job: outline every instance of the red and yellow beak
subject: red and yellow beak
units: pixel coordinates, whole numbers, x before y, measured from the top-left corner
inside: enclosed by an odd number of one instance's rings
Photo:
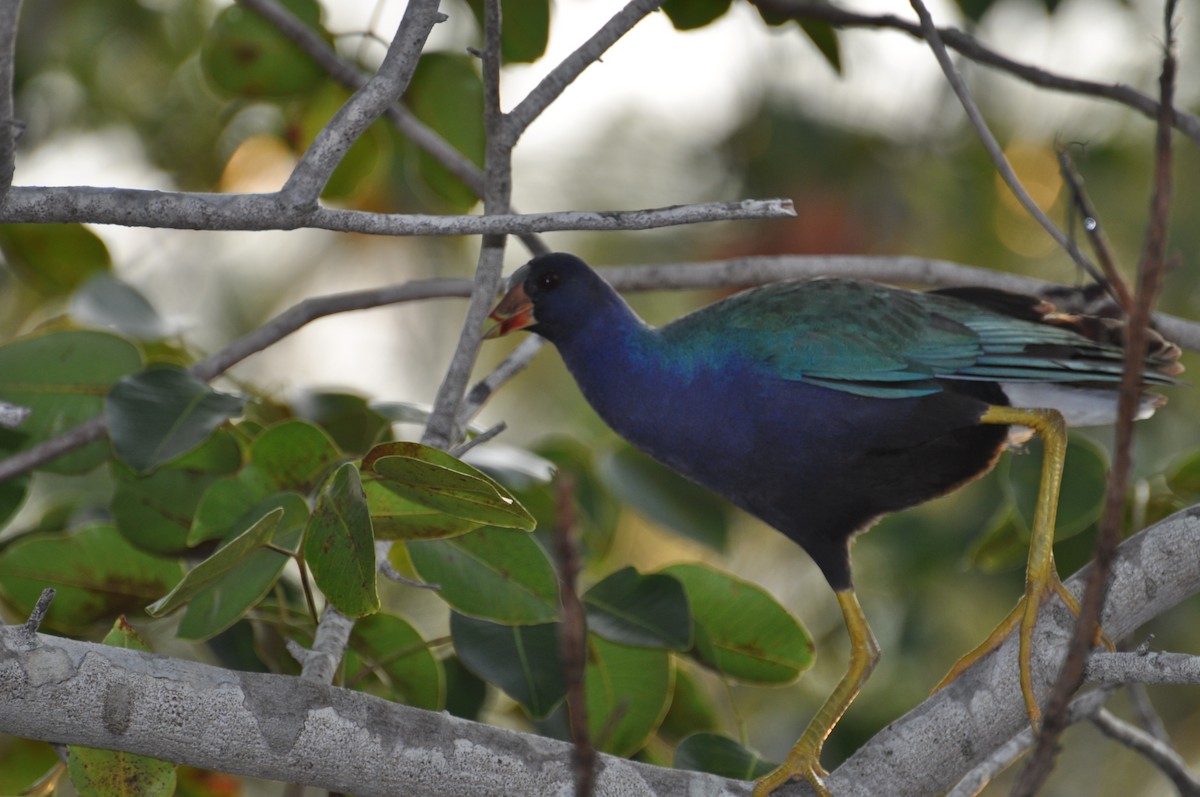
[[[495,323],[484,332],[483,339],[491,339],[501,337],[511,332],[532,326],[536,323],[533,304],[526,292],[522,282],[517,282],[499,302],[489,317]]]

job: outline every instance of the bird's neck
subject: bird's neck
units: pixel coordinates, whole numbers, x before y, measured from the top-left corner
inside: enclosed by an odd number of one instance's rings
[[[611,305],[592,315],[587,323],[574,328],[569,336],[555,341],[564,361],[589,403],[609,426],[632,443],[652,451],[660,447],[655,442],[666,436],[687,437],[692,433],[695,410],[691,405],[701,395],[692,389],[698,380],[711,380],[720,370],[719,365],[709,361],[641,320],[621,299],[618,305]]]

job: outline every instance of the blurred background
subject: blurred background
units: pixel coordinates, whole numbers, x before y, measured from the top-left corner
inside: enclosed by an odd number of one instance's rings
[[[798,217],[630,233],[549,234],[551,247],[577,252],[597,266],[707,260],[753,254],[900,254],[932,257],[1074,285],[1084,279],[1001,184],[926,46],[897,31],[838,31],[836,58],[793,25],[769,27],[749,4],[736,1],[721,18],[696,30],[678,31],[665,13],[654,13],[588,69],[530,129],[516,149],[512,204],[521,211],[633,209],[705,201],[788,196]],[[319,128],[349,94],[319,73],[287,68],[293,86],[261,93],[224,68],[211,30],[225,4],[190,0],[41,0],[23,5],[17,52],[17,114],[24,122],[15,185],[90,185],[229,192],[275,191]],[[1035,450],[1007,457],[994,474],[949,497],[884,521],[854,547],[859,593],[885,653],[882,664],[825,749],[830,768],[880,728],[921,701],[954,661],[980,641],[1020,595],[1027,479],[1039,461]],[[475,239],[394,239],[318,231],[217,233],[93,226],[119,276],[144,294],[190,351],[211,352],[304,297],[431,276],[471,276],[479,247]],[[759,523],[718,506],[723,542],[690,540],[626,507],[605,554],[592,560],[585,582],[631,562],[644,570],[679,561],[705,559],[766,588],[803,621],[817,639],[818,666],[793,687],[724,687],[714,676],[692,672],[730,734],[744,720],[750,743],[771,759],[782,756],[843,670],[846,640],[834,597],[804,553]],[[959,58],[967,82],[1029,193],[1062,225],[1071,223],[1054,150],[1065,146],[1080,170],[1125,274],[1132,276],[1144,234],[1152,172],[1153,123],[1124,106],[1040,89]],[[430,404],[457,339],[464,302],[444,300],[323,319],[236,368],[231,380],[282,401],[313,388],[342,390],[378,400]],[[1161,3],[1149,0],[979,0],[929,3],[938,24],[959,26],[1013,59],[1060,74],[1132,86],[1155,96],[1163,33]],[[477,213],[474,197],[382,122],[355,146],[324,195],[326,203],[378,212]],[[443,0],[444,13],[406,102],[423,118],[479,163],[478,76],[466,49],[479,43],[479,26],[466,0]],[[548,350],[485,410],[482,423],[508,422],[499,446],[525,447],[562,434],[584,443],[602,465],[622,448],[586,406],[553,352]],[[1190,469],[1200,437],[1196,392],[1179,387],[1162,413],[1138,428],[1134,523],[1195,502],[1199,486]],[[1082,725],[1067,735],[1063,763],[1045,794],[1172,795],[1172,785],[1156,769]],[[1178,256],[1161,303],[1163,311],[1199,318],[1197,144],[1177,134],[1175,201],[1169,249]],[[368,70],[379,62],[405,5],[401,0],[328,0],[288,5],[316,17],[341,55]],[[1065,575],[1085,562],[1093,541],[1111,429],[1076,432],[1077,478],[1069,482],[1057,556]],[[621,6],[604,0],[553,0],[545,54],[504,68],[502,99],[508,109]],[[64,311],[71,286],[32,283],[21,274],[28,235],[6,228],[0,277],[0,327],[8,338]],[[1151,693],[1184,757],[1200,761],[1200,700],[1179,689]],[[1195,111],[1200,93],[1200,19],[1187,4],[1180,17],[1178,107]],[[1195,652],[1200,609],[1194,600],[1139,633],[1163,649]],[[658,324],[719,296],[711,291],[631,296],[643,316]],[[444,630],[444,609],[426,595],[398,589],[388,593],[423,630]],[[866,0],[841,4],[859,12],[913,16],[905,4]],[[59,479],[57,490],[105,490],[88,476]],[[479,375],[508,351],[506,342],[485,347]],[[498,702],[492,718],[523,725],[511,706]],[[507,255],[513,268],[528,256],[514,240]],[[447,80],[463,89],[451,97],[433,90]]]

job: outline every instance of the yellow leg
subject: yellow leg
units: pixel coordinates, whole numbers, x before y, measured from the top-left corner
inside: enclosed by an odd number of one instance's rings
[[[1053,551],[1055,521],[1067,444],[1065,424],[1060,413],[1049,409],[1021,409],[994,405],[980,418],[983,423],[1026,426],[1034,430],[1043,439],[1044,455],[1038,498],[1035,508],[1027,565],[1025,594],[1016,607],[982,644],[957,662],[937,688],[944,686],[979,659],[997,648],[1015,626],[1019,629],[1019,664],[1021,689],[1031,723],[1036,729],[1040,724],[1041,714],[1033,688],[1032,669],[1032,639],[1041,603],[1051,593],[1056,594],[1074,614],[1079,615],[1079,604],[1061,582],[1054,564]]]
[[[819,759],[822,747],[829,734],[858,694],[880,657],[879,648],[853,589],[839,591],[835,593],[843,613],[851,645],[847,671],[815,715],[800,738],[793,747],[782,765],[756,781],[753,797],[764,797],[795,777],[802,777],[809,781],[819,796],[830,797],[822,779],[827,773],[821,766]]]

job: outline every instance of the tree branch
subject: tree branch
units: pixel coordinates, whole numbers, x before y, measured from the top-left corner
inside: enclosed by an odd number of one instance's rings
[[[1109,100],[1128,107],[1151,119],[1158,118],[1160,105],[1155,99],[1125,84],[1108,84],[1062,76],[1039,68],[1018,62],[992,50],[972,36],[954,28],[938,27],[937,32],[946,45],[973,61],[1006,72],[1035,86],[1077,95]],[[925,38],[920,24],[890,14],[872,15],[857,13],[820,0],[752,0],[755,5],[794,17],[827,21],[836,27],[879,28],[901,31],[921,40]],[[1181,109],[1174,109],[1174,124],[1177,130],[1200,143],[1200,118]]]
[[[14,186],[0,205],[0,223],[51,222],[79,222],[155,228],[206,230],[290,230],[304,228],[394,236],[435,236],[526,233],[571,230],[616,231],[730,220],[794,217],[791,200],[778,199],[719,202],[641,210],[615,211],[573,211],[528,214],[466,215],[387,214],[319,206],[299,213],[286,207],[280,194],[228,194],[177,192],[85,186],[53,187]]]
[[[1179,753],[1150,734],[1118,718],[1103,708],[1091,717],[1091,721],[1102,733],[1127,747],[1140,753],[1153,763],[1169,778],[1179,791],[1181,797],[1200,797],[1200,782],[1192,772]]]
[[[289,208],[300,211],[316,208],[321,191],[349,148],[388,108],[393,106],[408,86],[428,37],[434,25],[447,18],[438,11],[439,0],[408,0],[397,31],[378,70],[334,115],[317,136],[296,166],[280,193]]]
[[[1027,192],[988,126],[974,100],[950,58],[936,26],[922,0],[909,0],[920,19],[922,32],[952,89],[962,105],[970,123],[1002,179],[1025,210],[1073,260],[1082,269],[1098,283],[1107,287],[1107,282],[1103,275],[1078,247],[1074,241],[1062,232]]]
[[[23,625],[0,627],[0,731],[22,737],[123,750],[233,774],[291,781],[368,797],[570,793],[572,778],[570,744],[390,703],[368,695],[288,676],[233,672],[211,666],[90,643],[30,633]],[[828,779],[828,786],[838,797],[917,797],[946,790],[1028,724],[1017,677],[1017,644],[1015,638],[864,745]],[[1162,521],[1121,545],[1103,623],[1114,636],[1126,635],[1200,589],[1200,506]],[[691,772],[664,769],[600,755],[596,795],[749,795],[749,784]],[[1073,621],[1064,608],[1047,605],[1035,636],[1035,680],[1039,692],[1049,688]],[[1068,579],[1068,587],[1079,593],[1087,571]],[[807,794],[807,786],[797,784],[781,789],[781,794]]]

